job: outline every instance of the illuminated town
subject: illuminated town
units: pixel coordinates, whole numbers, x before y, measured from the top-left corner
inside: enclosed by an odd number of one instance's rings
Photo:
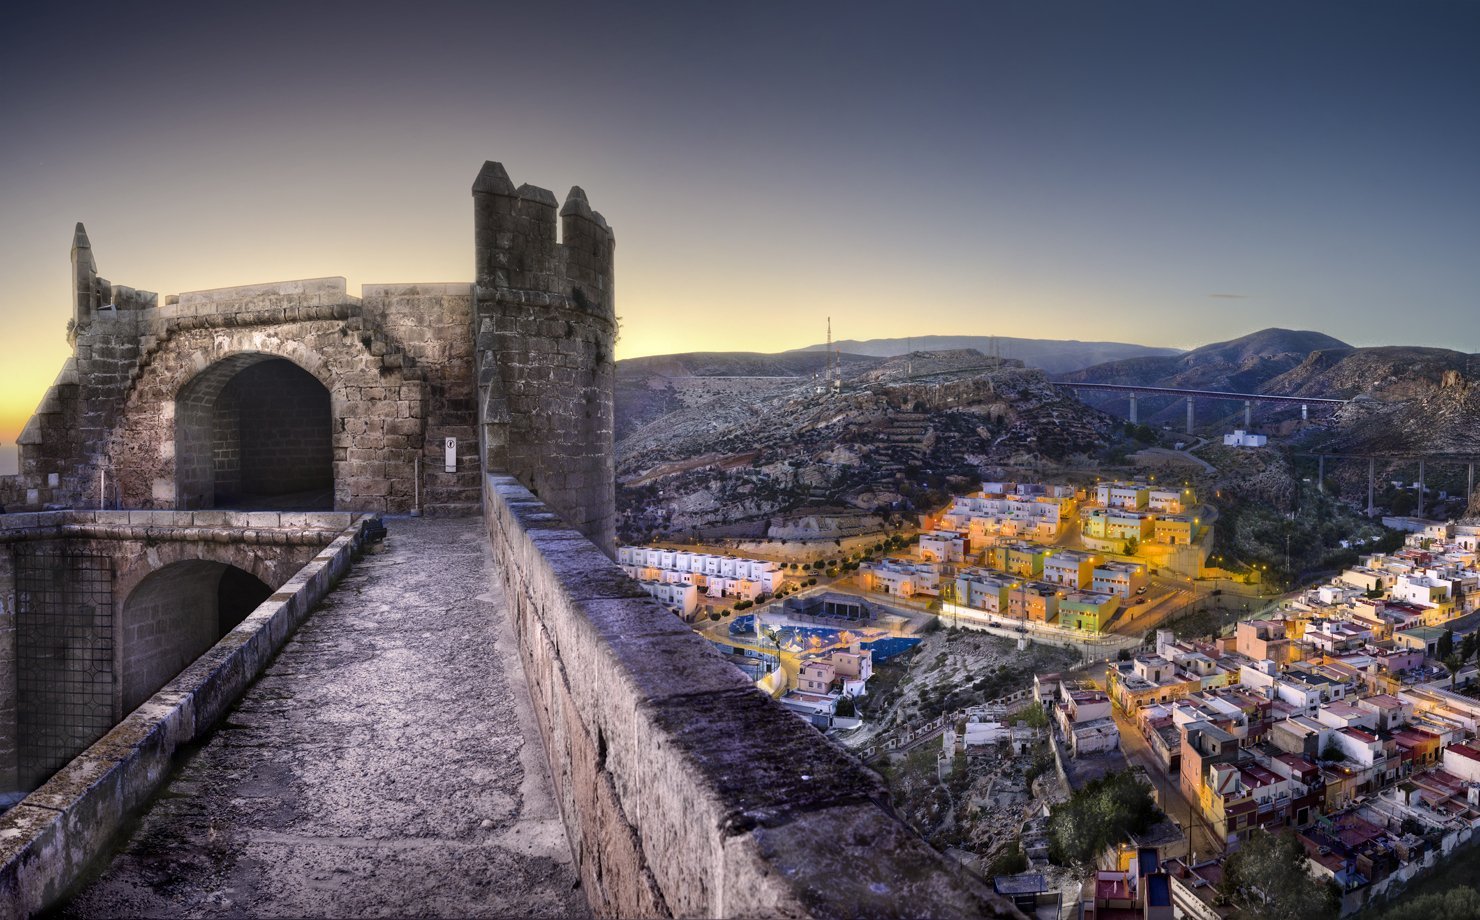
[[[1480,525],[1397,517],[1384,522],[1405,536],[1393,550],[1365,553],[1325,583],[1287,592],[1263,590],[1257,568],[1237,575],[1212,565],[1208,514],[1189,485],[1107,479],[1087,484],[989,482],[859,553],[803,564],[669,548],[621,547],[617,557],[629,573],[791,709],[868,758],[913,750],[936,751],[944,774],[957,756],[1046,749],[1068,788],[1128,767],[1148,785],[1167,820],[1142,839],[1127,840],[1105,852],[1081,888],[1055,889],[1042,879],[1050,865],[1042,836],[1026,876],[998,879],[1018,900],[1092,916],[1120,903],[1151,911],[1160,896],[1177,916],[1220,918],[1230,914],[1218,890],[1225,856],[1254,833],[1292,829],[1309,855],[1310,875],[1338,890],[1342,914],[1377,899],[1467,840],[1480,819],[1480,692],[1475,692],[1480,646]],[[869,725],[873,664],[913,650],[938,630],[965,630],[1070,650],[1088,666],[1033,674],[1030,688],[912,724]],[[1216,596],[1239,599],[1218,631],[1201,636],[1163,627]],[[1030,846],[1038,798],[1018,802],[1024,821],[1010,847]]]

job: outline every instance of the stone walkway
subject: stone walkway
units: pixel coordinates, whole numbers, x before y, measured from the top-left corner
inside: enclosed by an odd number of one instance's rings
[[[210,737],[179,769],[112,861],[61,909],[60,916],[526,917],[583,915],[587,911],[551,792],[544,755],[530,712],[526,687],[478,519],[436,520],[392,520],[384,551],[363,558]]]

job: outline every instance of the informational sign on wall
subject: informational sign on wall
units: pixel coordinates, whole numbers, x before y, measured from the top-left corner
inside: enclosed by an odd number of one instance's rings
[[[457,439],[454,437],[448,437],[444,439],[445,463],[445,471],[449,473],[457,472]]]

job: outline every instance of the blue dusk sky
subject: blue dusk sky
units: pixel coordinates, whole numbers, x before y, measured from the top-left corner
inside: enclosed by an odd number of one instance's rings
[[[0,310],[0,453],[4,453],[68,353],[69,248],[75,221],[85,221],[103,277],[160,293],[337,274],[351,283],[467,280],[472,273],[470,184],[484,158],[503,161],[514,179],[557,191],[579,183],[616,229],[620,357],[690,350],[780,350],[821,341],[827,315],[838,338],[992,333],[1192,346],[1273,325],[1320,330],[1356,344],[1425,344],[1480,351],[1480,5],[1464,2],[1020,2],[932,3],[525,3],[63,4],[5,8],[0,66],[0,270],[7,292]]]

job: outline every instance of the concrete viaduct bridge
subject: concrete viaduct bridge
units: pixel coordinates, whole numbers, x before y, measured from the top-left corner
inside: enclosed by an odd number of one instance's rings
[[[158,297],[101,279],[80,224],[74,242],[73,352],[21,438],[21,473],[0,482],[0,677],[0,778],[23,797],[0,816],[0,920],[54,911],[63,916],[278,915],[944,917],[1023,916],[983,879],[935,850],[896,816],[881,778],[768,696],[614,564],[612,229],[577,187],[561,202],[487,162],[473,183],[474,281],[363,286],[358,297],[332,277]],[[390,533],[381,546],[366,539],[383,516]]]
[[[1474,496],[1476,482],[1476,465],[1480,460],[1480,455],[1459,453],[1429,452],[1348,453],[1311,451],[1295,454],[1299,457],[1317,460],[1318,486],[1323,492],[1327,461],[1365,461],[1367,468],[1367,513],[1369,517],[1375,515],[1376,480],[1378,464],[1405,463],[1416,464],[1418,490],[1416,516],[1423,518],[1425,511],[1425,483],[1428,467],[1433,465],[1466,467],[1466,496]]]
[[[1350,401],[1338,398],[1303,397],[1176,388],[1098,383],[1058,382],[1054,385],[1078,391],[1093,391],[1123,393],[1129,396],[1129,422],[1138,424],[1138,398],[1146,396],[1167,396],[1186,399],[1186,433],[1192,433],[1195,426],[1194,403],[1199,399],[1243,402],[1245,428],[1252,427],[1252,410],[1255,403],[1299,405],[1302,419],[1309,418],[1310,407],[1336,407]]]

